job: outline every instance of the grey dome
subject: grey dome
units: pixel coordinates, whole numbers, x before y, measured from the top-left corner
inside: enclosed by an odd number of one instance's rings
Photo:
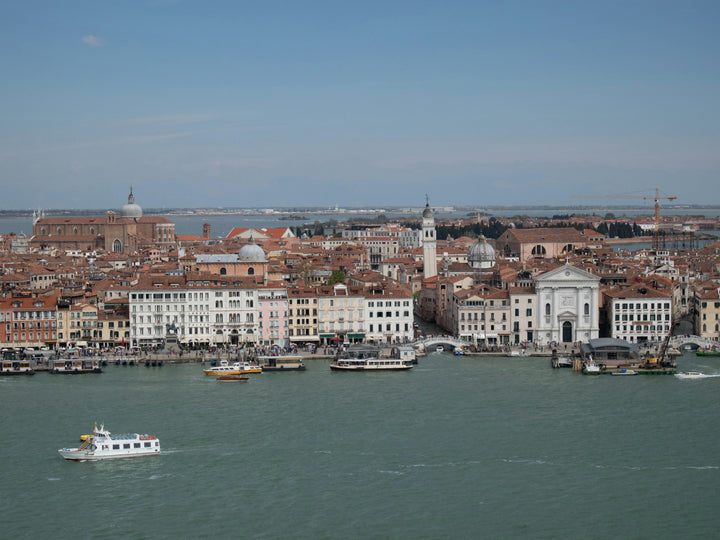
[[[261,247],[254,243],[253,239],[251,238],[249,243],[241,248],[239,252],[239,262],[262,263],[266,262],[265,253]]]
[[[120,218],[141,218],[143,214],[142,208],[135,203],[134,196],[131,189],[130,194],[128,198],[128,203],[123,206],[120,211]]]
[[[468,251],[467,256],[469,266],[473,268],[490,268],[495,265],[496,257],[494,248],[489,244],[484,236],[481,236],[478,242],[472,245]]]
[[[429,202],[427,203],[422,215],[423,218],[432,218],[433,216],[433,214],[431,209],[429,206]]]

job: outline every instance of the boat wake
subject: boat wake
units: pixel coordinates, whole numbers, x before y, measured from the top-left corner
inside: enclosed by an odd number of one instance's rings
[[[720,377],[720,374],[707,374],[692,372],[687,373],[679,373],[675,374],[675,377],[681,379],[700,379],[715,378]]]

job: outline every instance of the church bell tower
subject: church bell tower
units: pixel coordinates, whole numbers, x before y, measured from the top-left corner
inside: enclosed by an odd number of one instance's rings
[[[434,215],[432,210],[429,206],[429,199],[426,194],[426,206],[423,212],[422,227],[423,262],[424,274],[424,278],[429,278],[437,275],[436,245],[435,226]]]

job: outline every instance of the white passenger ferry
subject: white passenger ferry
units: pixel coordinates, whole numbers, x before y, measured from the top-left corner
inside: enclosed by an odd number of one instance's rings
[[[348,353],[335,359],[330,365],[331,370],[342,371],[376,371],[399,370],[410,370],[413,366],[413,360],[408,358],[392,358],[380,357],[379,349],[364,346],[360,346],[353,350],[351,349]]]
[[[93,461],[109,459],[131,458],[147,456],[160,455],[160,444],[157,437],[148,435],[132,434],[119,434],[112,435],[109,431],[105,430],[102,424],[99,429],[96,424],[92,437],[87,437],[78,448],[64,448],[57,450],[64,459],[75,461]]]

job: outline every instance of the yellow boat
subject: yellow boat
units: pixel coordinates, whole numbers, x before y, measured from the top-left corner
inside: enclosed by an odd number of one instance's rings
[[[212,375],[216,376],[223,375],[242,375],[252,373],[262,373],[262,367],[256,364],[252,364],[248,362],[236,362],[230,366],[226,360],[222,360],[220,366],[212,367],[206,370],[203,370],[206,375]]]

